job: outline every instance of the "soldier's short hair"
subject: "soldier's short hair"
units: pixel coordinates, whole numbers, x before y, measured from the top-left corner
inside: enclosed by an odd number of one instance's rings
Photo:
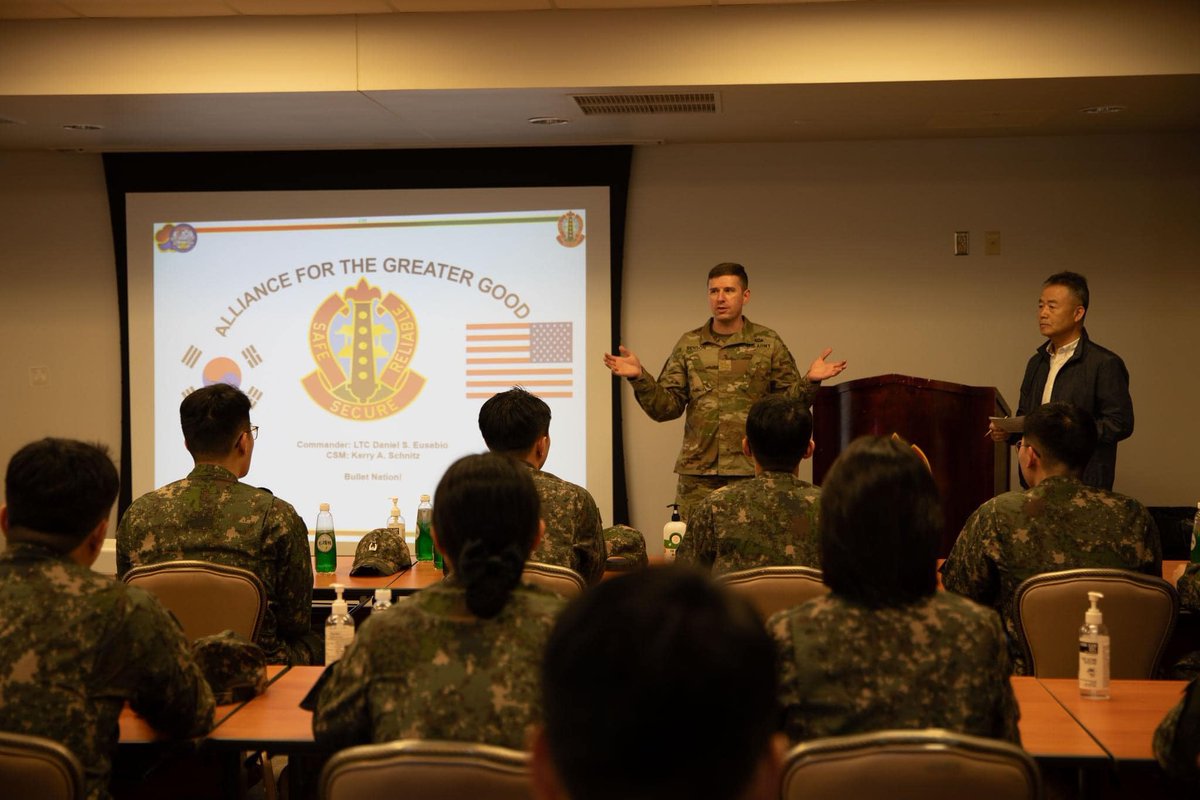
[[[45,438],[23,446],[9,461],[5,481],[9,525],[64,538],[63,544],[72,546],[80,541],[108,516],[117,496],[119,481],[117,470],[103,445],[62,438]]]
[[[749,783],[778,723],[776,651],[758,615],[745,600],[731,594],[699,573],[679,565],[637,571],[602,582],[571,603],[559,617],[547,643],[541,673],[545,735],[554,769],[572,800],[603,800],[633,798],[725,800],[740,797]]]
[[[540,516],[540,502],[529,467],[503,455],[486,453],[466,456],[453,463],[443,476],[435,492],[432,521],[439,545],[465,589],[468,608],[477,616],[490,619],[502,610],[512,592],[520,582],[524,564],[537,538]]]
[[[238,437],[249,429],[251,404],[249,398],[237,388],[225,383],[217,383],[197,390],[187,395],[180,404],[180,419],[186,447],[193,457],[225,456],[231,451]]]
[[[937,548],[943,523],[939,494],[929,470],[907,443],[897,438],[863,436],[851,443],[836,459],[822,486],[820,505],[820,549],[823,580],[835,593],[872,608],[901,606],[935,593]]]
[[[765,470],[790,472],[794,471],[804,456],[812,436],[812,416],[807,407],[798,400],[781,395],[768,395],[753,404],[748,413],[746,425],[746,436],[754,458]]]
[[[1051,402],[1038,407],[1025,416],[1023,436],[1028,444],[1032,446],[1043,460],[1050,464],[1061,464],[1077,475],[1082,473],[1091,459],[1097,446],[1098,434],[1093,416],[1081,407],[1065,402]]]
[[[733,262],[723,262],[713,267],[708,274],[707,281],[710,281],[717,277],[730,276],[734,276],[739,279],[743,290],[748,289],[748,275],[743,265]]]
[[[539,438],[548,434],[551,417],[551,409],[545,401],[520,387],[515,387],[490,398],[481,406],[478,417],[479,428],[488,448],[495,452],[517,455],[522,455],[528,452]]]
[[[1086,316],[1090,298],[1087,280],[1082,274],[1069,271],[1062,271],[1049,276],[1043,283],[1043,287],[1053,285],[1066,287],[1071,293],[1077,303],[1084,308]]]

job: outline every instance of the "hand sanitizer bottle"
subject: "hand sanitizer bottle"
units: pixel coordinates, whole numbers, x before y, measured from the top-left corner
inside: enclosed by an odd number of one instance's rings
[[[392,591],[385,588],[375,589],[374,598],[374,602],[372,608],[372,615],[376,614],[389,608],[392,606]]]
[[[354,623],[348,612],[347,602],[343,598],[344,585],[337,583],[331,585],[337,595],[332,605],[332,613],[326,622],[325,633],[325,661],[326,667],[340,659],[353,639],[355,631]]]
[[[405,528],[405,521],[401,511],[397,505],[398,497],[391,497],[392,507],[386,527],[401,538],[404,538]]]
[[[681,542],[686,530],[686,525],[681,519],[677,502],[668,505],[672,510],[670,521],[664,525],[663,531],[664,549],[664,556],[667,561],[673,561],[678,547]]]
[[[1110,671],[1110,641],[1107,628],[1103,622],[1102,614],[1097,604],[1104,596],[1098,592],[1087,592],[1090,606],[1085,615],[1085,621],[1079,632],[1079,666],[1078,677],[1081,696],[1090,699],[1110,699],[1109,679]]]

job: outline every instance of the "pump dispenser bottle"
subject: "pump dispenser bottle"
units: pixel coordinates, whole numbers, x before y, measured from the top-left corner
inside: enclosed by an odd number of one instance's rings
[[[329,665],[340,659],[346,649],[352,641],[355,633],[354,623],[348,612],[347,603],[343,597],[344,585],[335,582],[332,586],[336,594],[336,598],[333,602],[331,616],[326,620],[325,633],[325,665]]]
[[[390,514],[388,518],[387,527],[390,531],[403,538],[405,531],[405,521],[401,511],[398,506],[398,497],[391,497],[392,505]]]
[[[372,615],[383,611],[392,606],[392,591],[388,588],[375,589],[374,600],[372,607]]]
[[[663,531],[664,549],[664,556],[667,561],[673,561],[678,547],[681,542],[686,530],[686,524],[681,520],[678,503],[673,503],[666,506],[672,509],[670,521],[664,525]]]
[[[1079,632],[1079,666],[1078,677],[1081,696],[1090,699],[1110,699],[1109,679],[1110,671],[1110,641],[1107,628],[1104,624],[1102,614],[1097,604],[1104,596],[1098,592],[1087,592],[1090,606],[1085,615],[1085,621]]]

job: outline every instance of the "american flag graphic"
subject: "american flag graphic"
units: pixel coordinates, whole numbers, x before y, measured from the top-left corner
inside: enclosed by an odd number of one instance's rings
[[[574,389],[573,350],[573,322],[544,322],[540,323],[469,323],[465,325],[466,398],[471,399],[487,399],[518,384],[541,398],[572,398]]]

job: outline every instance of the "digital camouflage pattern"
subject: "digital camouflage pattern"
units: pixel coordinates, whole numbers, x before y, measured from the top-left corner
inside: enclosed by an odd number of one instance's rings
[[[266,657],[261,648],[229,629],[219,633],[198,638],[192,644],[192,655],[213,693],[215,702],[220,705],[246,701],[264,692],[267,686]]]
[[[403,536],[388,528],[378,528],[372,530],[361,538],[356,548],[355,555],[350,572],[351,576],[366,575],[391,575],[412,566],[412,560],[407,544]]]
[[[675,501],[678,505],[680,516],[685,523],[689,520],[696,507],[700,504],[713,492],[723,487],[740,482],[750,480],[751,476],[728,476],[679,474],[677,481],[677,488]]]
[[[313,578],[306,525],[290,504],[261,489],[242,483],[227,468],[199,463],[186,478],[139,497],[126,511],[117,531],[117,569],[120,577],[133,567],[175,560],[197,560],[243,568],[255,573],[263,581],[269,603],[256,642],[266,652],[269,663],[320,664],[324,648],[320,636],[310,632]]]
[[[685,535],[677,551],[676,560],[710,569],[714,575],[762,566],[820,566],[818,521],[820,489],[790,473],[767,471],[757,476],[714,491],[693,510]]]
[[[88,800],[107,798],[112,757],[118,744],[118,717],[126,701],[159,731],[173,738],[200,736],[211,727],[215,701],[175,620],[146,591],[115,582],[41,545],[12,543],[0,557],[0,616],[3,620],[0,653],[0,730],[45,737],[63,743],[83,764]]]
[[[678,474],[748,476],[755,474],[752,461],[741,451],[747,413],[755,401],[771,394],[787,394],[810,406],[815,388],[797,369],[796,363],[780,337],[773,330],[745,319],[742,330],[718,340],[711,330],[711,320],[699,328],[684,334],[675,346],[656,381],[645,371],[631,382],[638,403],[654,421],[672,420],[686,413],[684,438],[675,469]]]
[[[410,738],[479,742],[525,750],[527,727],[540,720],[539,664],[554,619],[566,601],[548,591],[526,585],[516,588],[498,616],[487,620],[476,617],[467,609],[464,591],[453,575],[372,617],[360,627],[351,647],[323,676],[312,724],[317,743],[330,748]]]
[[[1000,622],[995,612],[954,594],[938,592],[907,606],[872,609],[830,594],[773,615],[766,624],[780,651],[780,698],[785,714],[785,732],[793,743],[824,737],[862,733],[883,729],[940,728],[1019,743],[1019,711],[1010,683],[1010,667]]]
[[[1180,611],[1200,612],[1200,564],[1189,564],[1177,582],[1177,589],[1180,599]]]
[[[1175,779],[1193,788],[1200,788],[1200,710],[1200,683],[1194,679],[1184,690],[1183,697],[1168,713],[1156,729],[1153,739],[1153,751],[1160,766]]]
[[[594,499],[586,489],[521,461],[529,467],[540,501],[542,518],[545,524],[545,530],[540,542],[527,560],[568,567],[579,573],[589,585],[598,581],[603,573],[606,553],[600,514]]]
[[[1029,490],[1004,493],[984,503],[968,519],[942,569],[943,587],[996,609],[1004,622],[1010,653],[1017,675],[1027,672],[1012,603],[1017,588],[1025,579],[1041,573],[1079,568],[1111,568],[1131,570],[1161,576],[1161,546],[1157,530],[1146,508],[1136,500],[1102,489],[1086,486],[1074,477],[1051,476]]]
[[[629,569],[649,566],[645,537],[637,530],[627,525],[617,525],[604,529],[603,533],[605,541],[607,558],[618,561],[614,567],[618,569]]]

